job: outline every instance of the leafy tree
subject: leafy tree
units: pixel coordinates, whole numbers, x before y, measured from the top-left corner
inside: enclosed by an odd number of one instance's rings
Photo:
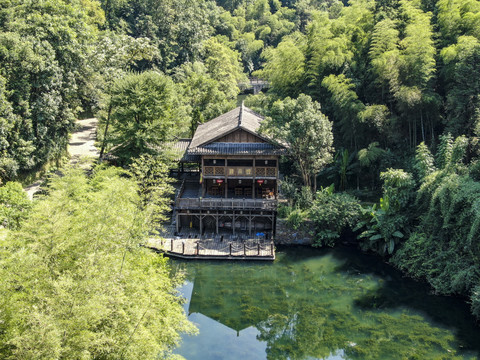
[[[305,40],[303,34],[297,33],[285,39],[275,48],[268,48],[262,53],[262,57],[267,61],[263,69],[254,74],[269,81],[275,91],[281,96],[296,96],[300,93],[304,77],[305,57],[304,52]]]
[[[211,38],[204,43],[203,53],[204,63],[207,70],[214,80],[218,82],[218,87],[225,95],[227,99],[233,99],[239,94],[238,82],[247,80],[242,71],[241,63],[239,62],[240,56],[238,52],[229,48],[229,47],[215,38]]]
[[[95,50],[96,64],[96,72],[98,76],[95,83],[95,88],[91,91],[97,94],[97,103],[95,107],[98,108],[99,126],[99,131],[97,131],[97,140],[102,142],[99,157],[102,159],[107,145],[108,132],[111,124],[112,106],[111,96],[114,83],[127,74],[129,70],[133,70],[143,61],[152,61],[159,56],[158,50],[148,38],[135,38],[126,35],[116,34],[110,31],[105,31],[99,39]]]
[[[110,29],[120,32],[125,32],[135,38],[148,38],[158,47],[160,56],[152,62],[164,71],[189,61],[195,61],[199,59],[203,40],[207,40],[213,33],[212,25],[215,21],[216,15],[211,2],[202,0],[191,1],[187,0],[176,1],[172,0],[157,1],[151,0],[102,0],[102,5],[107,14],[107,21]]]
[[[363,213],[362,207],[357,199],[345,193],[334,193],[327,188],[318,191],[309,212],[309,217],[315,225],[316,230],[315,235],[315,246],[334,246],[341,236],[345,234],[348,230],[352,230],[360,220]]]
[[[65,151],[68,140],[68,133],[77,114],[91,105],[95,98],[90,90],[95,76],[90,55],[98,32],[98,26],[103,22],[103,14],[97,2],[75,0],[66,2],[62,0],[30,1],[15,0],[2,3],[0,8],[0,96],[2,103],[2,123],[8,131],[6,142],[2,141],[2,152],[0,161],[3,171],[2,178],[10,180],[22,172],[30,171],[50,160],[58,159]]]
[[[456,136],[463,134],[472,135],[479,121],[480,105],[480,100],[478,94],[480,94],[479,70],[476,65],[480,60],[480,43],[478,39],[470,36],[460,36],[457,44],[443,49],[441,53],[443,61],[448,65],[444,73],[445,77],[447,93],[447,130]]]
[[[417,172],[420,179],[424,179],[425,177],[429,175],[436,170],[434,163],[434,159],[430,151],[423,141],[417,146],[415,158],[415,164],[414,166]]]
[[[170,279],[166,259],[140,246],[148,235],[150,221],[146,212],[142,211],[137,187],[134,181],[123,176],[121,170],[114,168],[96,168],[92,177],[88,179],[81,169],[64,170],[64,176],[52,178],[48,196],[36,202],[31,215],[18,232],[12,233],[0,250],[0,274],[3,280],[0,284],[0,290],[3,295],[0,300],[0,354],[2,358],[32,359],[37,358],[62,359],[87,358],[132,359],[168,356],[180,339],[179,332],[192,331],[192,326],[187,320],[175,290],[181,278]]]
[[[170,165],[171,161],[168,158],[168,154],[164,154],[166,157],[158,155],[156,156],[145,154],[134,160],[130,167],[130,172],[137,182],[142,203],[142,207],[155,224],[160,224],[167,220],[166,214],[171,210],[171,197],[174,192],[174,188],[172,184],[173,180],[169,176]]]
[[[191,121],[190,132],[192,137],[198,125],[232,109],[235,105],[235,100],[233,96],[228,97],[226,92],[222,91],[222,83],[213,78],[212,74],[210,74],[204,64],[199,61],[194,63],[187,63],[175,69],[174,77],[181,87],[183,96],[189,107],[188,112],[190,113]]]
[[[337,76],[332,74],[322,80],[322,86],[326,88],[331,95],[331,102],[336,114],[341,132],[343,136],[344,141],[348,142],[350,146],[356,149],[358,148],[359,126],[359,120],[360,112],[364,110],[364,104],[358,100],[358,96],[354,90],[355,87],[351,80],[347,78],[342,74]]]
[[[381,100],[386,101],[387,90],[395,86],[399,76],[399,31],[396,27],[396,23],[392,20],[387,18],[376,23],[372,35],[371,45],[369,51],[369,56],[373,73],[376,75],[375,80],[381,88]]]
[[[178,134],[182,129],[185,119],[184,110],[175,85],[170,78],[157,72],[151,71],[143,73],[128,75],[116,82],[112,90],[112,121],[113,129],[107,140],[112,147],[112,152],[122,162],[129,162],[132,158],[145,153],[152,154],[156,152],[155,148],[163,142],[172,140],[174,135]]]
[[[23,220],[28,216],[31,206],[31,202],[22,187],[20,183],[14,182],[7,182],[6,184],[0,187],[0,220],[3,226],[10,229],[17,229]]]
[[[302,94],[296,99],[288,98],[276,101],[273,105],[270,113],[271,117],[267,118],[262,125],[262,131],[271,136],[274,140],[286,146],[291,155],[295,160],[300,172],[305,186],[311,187],[316,192],[316,179],[317,175],[322,168],[332,160],[333,144],[332,124],[328,120],[326,116],[321,113],[319,104],[315,102],[307,95]]]
[[[375,179],[378,177],[380,169],[380,163],[383,157],[386,155],[387,151],[379,147],[379,142],[374,142],[369,144],[367,148],[360,149],[357,154],[360,165],[371,170],[369,176],[371,180],[371,186],[373,190],[375,187]]]

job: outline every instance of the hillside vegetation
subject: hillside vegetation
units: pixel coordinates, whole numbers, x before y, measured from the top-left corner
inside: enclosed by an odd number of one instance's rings
[[[0,267],[2,293],[17,294],[11,298],[0,296],[0,358],[36,358],[34,341],[46,336],[50,345],[40,351],[55,358],[142,358],[154,352],[168,352],[178,339],[178,332],[192,330],[180,314],[172,290],[176,282],[166,281],[168,269],[161,259],[158,264],[127,241],[145,236],[152,222],[164,219],[170,190],[166,173],[171,156],[162,145],[181,137],[191,136],[198,125],[235,107],[240,85],[253,75],[270,82],[267,92],[248,97],[244,103],[267,117],[261,130],[289,147],[291,156],[281,161],[286,176],[281,188],[290,205],[278,210],[296,229],[307,219],[315,224],[317,246],[335,246],[340,239],[350,238],[364,250],[377,253],[412,276],[428,280],[436,292],[467,297],[475,317],[480,315],[480,0],[352,0],[343,2],[332,0],[13,0],[0,2],[0,214],[4,226],[14,231],[2,241]],[[99,117],[98,145],[102,156],[109,155],[129,172],[100,169],[92,175],[73,173],[51,181],[50,195],[32,206],[13,181],[63,156],[76,118],[91,115]],[[139,301],[149,301],[150,291],[165,302],[166,333],[156,331],[159,323],[153,322],[137,328],[124,319],[143,319],[144,304],[121,302],[140,293]],[[152,270],[153,264],[161,269],[151,275],[166,283],[161,289],[137,288]],[[84,242],[94,238],[89,223],[107,234],[85,250]],[[79,304],[72,297],[73,290],[82,300],[89,289],[99,289],[98,296]],[[106,231],[117,224],[124,230],[122,237],[111,239]],[[140,268],[128,257],[121,261],[123,254],[133,254],[141,260]],[[114,184],[126,188],[126,198],[115,192]],[[58,221],[66,235],[59,234],[52,221]],[[89,284],[100,273],[102,283]],[[17,312],[19,305],[33,312]]]

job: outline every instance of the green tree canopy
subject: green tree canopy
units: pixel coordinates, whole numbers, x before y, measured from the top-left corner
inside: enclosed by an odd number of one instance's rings
[[[270,115],[262,125],[261,130],[286,147],[295,160],[300,172],[305,185],[312,188],[316,192],[316,178],[321,169],[333,159],[333,143],[332,124],[328,119],[320,110],[320,104],[316,103],[307,95],[302,94],[296,99],[287,98],[275,102],[271,107]]]
[[[166,259],[140,246],[148,235],[150,221],[142,206],[135,181],[122,176],[122,171],[116,168],[96,168],[92,177],[87,178],[82,169],[64,170],[64,177],[55,177],[51,180],[48,196],[36,202],[31,215],[19,231],[11,234],[0,246],[0,294],[0,358],[8,359],[151,359],[168,355],[180,339],[179,332],[192,331],[192,325],[187,321],[175,288],[179,283],[179,278],[170,279]]]
[[[145,153],[155,153],[158,146],[163,142],[172,140],[174,136],[186,130],[184,126],[186,118],[179,94],[173,81],[169,77],[157,72],[149,71],[138,74],[132,73],[116,81],[113,87],[111,99],[113,128],[107,140],[111,147],[111,151],[122,162],[129,162],[133,158]]]

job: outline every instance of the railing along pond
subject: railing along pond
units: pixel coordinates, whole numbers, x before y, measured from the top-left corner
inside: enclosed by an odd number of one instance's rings
[[[275,251],[273,242],[255,241],[251,240],[243,243],[231,242],[224,243],[216,241],[202,241],[198,239],[177,239],[179,240],[170,239],[170,241],[163,243],[162,247],[167,253],[188,256],[222,256],[265,257],[275,257]]]
[[[277,200],[265,199],[219,199],[221,198],[213,199],[187,198],[177,198],[176,205],[177,209],[224,209],[247,210],[276,210],[277,206]]]

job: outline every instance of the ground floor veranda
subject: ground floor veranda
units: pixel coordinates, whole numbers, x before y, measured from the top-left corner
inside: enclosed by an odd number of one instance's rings
[[[275,211],[252,211],[218,210],[183,210],[176,213],[176,236],[188,237],[197,236],[222,237],[234,239],[244,239],[259,238],[269,240],[273,238],[275,231],[275,227],[276,215]]]

